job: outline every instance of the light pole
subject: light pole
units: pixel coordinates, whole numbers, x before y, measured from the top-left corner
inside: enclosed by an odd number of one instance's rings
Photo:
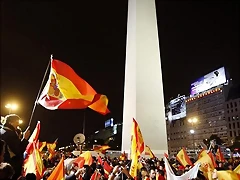
[[[194,153],[196,153],[195,150],[194,134],[195,134],[194,126],[198,121],[198,119],[196,118],[192,118],[188,119],[188,122],[191,124],[192,128],[190,131],[190,134],[192,134],[193,147]]]
[[[8,109],[9,112],[7,113],[12,114],[10,113],[18,108],[17,104],[8,104],[4,106]]]
[[[195,148],[194,135],[195,132],[192,128],[190,131],[190,134],[192,134],[192,141],[194,153],[195,153]]]

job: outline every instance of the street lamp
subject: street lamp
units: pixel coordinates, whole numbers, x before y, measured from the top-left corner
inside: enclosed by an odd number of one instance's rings
[[[12,114],[10,113],[18,108],[17,104],[8,104],[4,106],[9,110],[9,114]]]
[[[192,124],[192,125],[196,123],[197,123],[198,119],[196,118],[191,118],[187,120],[189,121],[188,122]]]
[[[194,134],[195,132],[192,128],[190,131],[191,134]]]
[[[188,122],[191,123],[192,128],[194,128],[194,123],[195,125],[198,121],[199,120],[195,117],[193,118],[188,119]],[[193,148],[195,154],[195,148],[194,135],[195,131],[196,130],[192,129],[190,130],[190,134],[192,134]]]
[[[195,148],[194,135],[195,132],[192,128],[190,131],[190,134],[192,134],[192,141],[194,153],[195,153]]]
[[[19,124],[22,124],[23,122],[23,120],[19,119]]]

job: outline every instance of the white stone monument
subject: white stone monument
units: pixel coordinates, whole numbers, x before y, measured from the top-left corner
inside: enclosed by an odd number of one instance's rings
[[[162,76],[160,54],[158,33],[155,3],[155,0],[129,0],[128,5],[127,39],[126,54],[125,77],[124,97],[123,118],[122,147],[122,150],[129,154],[131,145],[131,137],[132,119],[135,118],[139,125],[146,145],[148,145],[156,156],[162,157],[164,153],[167,153],[167,139],[164,102]]]

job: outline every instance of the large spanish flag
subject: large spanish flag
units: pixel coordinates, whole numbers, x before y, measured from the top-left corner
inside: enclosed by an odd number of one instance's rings
[[[58,60],[53,59],[55,60],[51,60],[51,67],[49,79],[38,101],[41,105],[47,109],[51,110],[62,109],[84,109],[88,107],[97,112],[104,115],[110,112],[107,107],[108,103],[108,99],[105,95],[99,94],[84,80],[76,74],[72,68],[66,64]]]

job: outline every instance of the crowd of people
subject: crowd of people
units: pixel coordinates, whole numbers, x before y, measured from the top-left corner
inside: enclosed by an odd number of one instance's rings
[[[64,171],[66,180],[93,180],[106,179],[110,180],[133,179],[129,172],[130,170],[131,161],[125,156],[111,158],[106,155],[96,157],[92,156],[92,161],[88,164],[80,165],[74,161],[67,161],[69,160],[78,158],[70,152],[56,151],[52,159],[48,159],[47,156],[42,155],[45,170],[41,178],[43,180],[47,180],[62,158],[64,158],[65,166]],[[27,129],[22,133],[18,129],[19,116],[11,114],[5,117],[3,123],[2,121],[0,144],[0,179],[11,180],[36,180],[37,176],[33,173],[29,173],[24,176],[22,174],[24,159],[24,153],[28,144],[28,139],[30,135],[30,131]],[[138,165],[138,174],[137,179],[148,180],[167,180],[167,174],[165,166],[166,165],[163,159],[140,157]],[[223,162],[217,162],[216,170],[212,172],[212,179],[217,179],[216,171],[219,170],[232,170],[240,164],[240,159],[236,157],[236,159]],[[175,175],[180,176],[189,171],[193,167],[189,165],[183,166],[174,157],[168,159],[170,165]],[[201,180],[207,179],[199,169],[196,179]]]

